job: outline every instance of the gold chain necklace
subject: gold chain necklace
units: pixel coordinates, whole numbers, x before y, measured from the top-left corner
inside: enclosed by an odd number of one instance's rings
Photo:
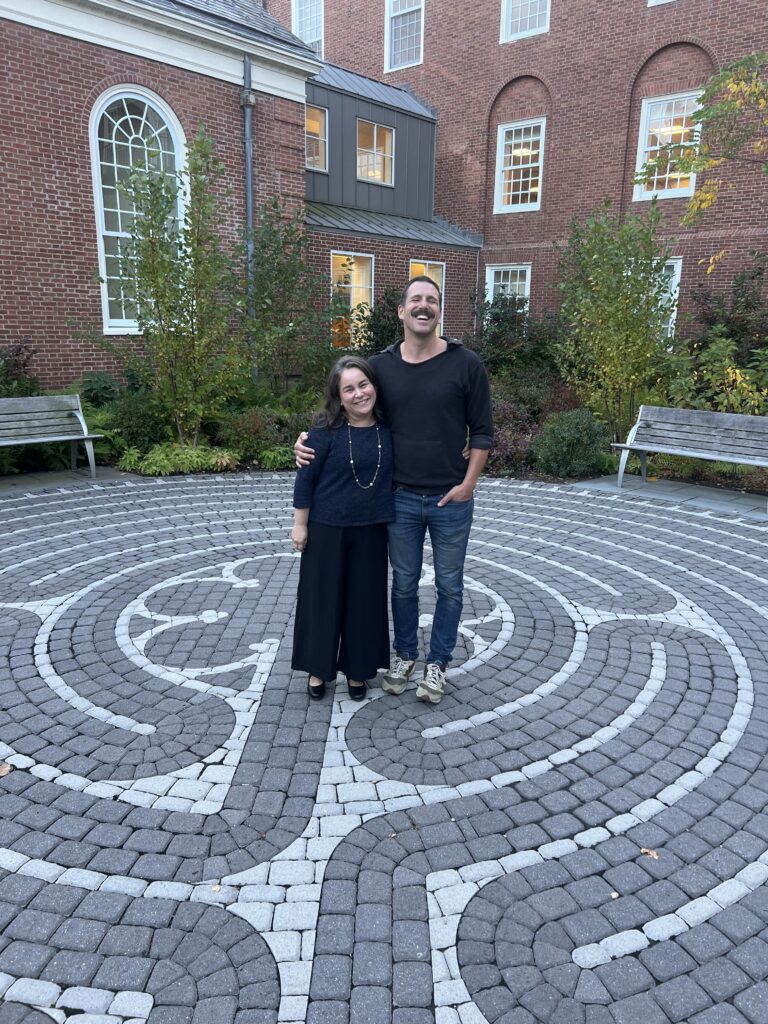
[[[362,484],[358,478],[356,473],[352,449],[351,428],[347,422],[349,451],[349,460],[355,482],[362,489],[370,489],[376,481],[381,464],[381,452],[382,448],[381,443],[378,424],[375,425],[377,440],[378,456],[376,469],[372,479],[369,484]]]

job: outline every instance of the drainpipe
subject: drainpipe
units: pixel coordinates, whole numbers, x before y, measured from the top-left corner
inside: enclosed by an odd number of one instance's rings
[[[256,96],[251,87],[251,59],[247,54],[244,58],[244,77],[240,100],[240,104],[243,109],[244,119],[245,183],[246,227],[247,234],[246,245],[246,277],[248,288],[248,312],[252,317],[255,313],[255,296],[253,295],[254,229],[253,159],[253,108],[256,102]]]

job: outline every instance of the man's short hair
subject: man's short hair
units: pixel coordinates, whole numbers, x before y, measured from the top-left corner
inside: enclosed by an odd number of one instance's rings
[[[419,282],[428,283],[435,287],[438,293],[439,303],[442,309],[442,295],[440,287],[432,278],[427,275],[419,275],[410,279],[402,291],[399,302],[399,306],[404,306],[407,298],[408,291],[412,285]]]

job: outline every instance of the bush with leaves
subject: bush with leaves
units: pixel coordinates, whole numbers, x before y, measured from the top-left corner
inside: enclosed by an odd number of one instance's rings
[[[77,388],[83,400],[88,402],[93,408],[102,408],[115,400],[121,392],[121,385],[112,374],[105,371],[91,371],[84,374]]]
[[[247,376],[248,355],[245,290],[242,275],[242,254],[224,242],[227,235],[225,172],[212,141],[201,127],[189,148],[187,169],[173,176],[149,170],[133,172],[124,184],[123,192],[135,211],[129,241],[123,252],[121,271],[124,281],[132,284],[133,308],[142,337],[139,347],[128,343],[114,347],[119,358],[145,389],[151,392],[162,414],[174,424],[180,444],[194,446],[198,443],[202,419],[213,412],[241,389]]]
[[[123,448],[136,448],[142,452],[146,452],[156,444],[170,440],[173,434],[173,427],[161,405],[151,391],[142,390],[133,392],[125,391],[113,402],[104,408],[104,426],[116,436],[116,443]]]
[[[730,292],[715,289],[708,285],[697,285],[692,294],[696,309],[696,319],[710,332],[716,328],[735,343],[735,363],[740,366],[746,365],[755,351],[768,348],[768,294],[765,289],[768,284],[768,257],[765,253],[752,252],[752,265],[735,275]],[[707,335],[701,341],[702,347],[707,345]]]
[[[211,448],[203,445],[193,446],[169,442],[153,446],[145,455],[135,448],[129,448],[123,455],[118,465],[121,470],[151,476],[160,476],[209,472],[221,472],[235,470],[239,464],[239,453],[220,448]]]
[[[0,347],[0,397],[4,398],[21,397],[29,397],[40,393],[39,383],[32,373],[31,367],[34,351],[28,344],[15,345]]]
[[[602,471],[608,440],[606,429],[588,409],[582,408],[552,415],[544,423],[532,446],[536,467],[549,474],[559,477],[580,477],[593,475]]]
[[[564,379],[582,399],[607,424],[613,441],[623,439],[646,392],[658,384],[668,347],[665,327],[675,303],[663,270],[669,258],[669,243],[661,238],[661,212],[655,200],[650,203],[646,216],[630,215],[620,219],[612,213],[608,202],[584,223],[572,222],[568,244],[561,256],[560,282],[563,298],[561,313],[568,329],[557,344],[557,359]]]
[[[768,349],[756,349],[745,366],[740,366],[738,360],[738,347],[735,340],[727,336],[722,326],[714,326],[704,341],[679,343],[668,353],[667,360],[670,367],[666,395],[669,402],[675,406],[750,415],[768,415]]]

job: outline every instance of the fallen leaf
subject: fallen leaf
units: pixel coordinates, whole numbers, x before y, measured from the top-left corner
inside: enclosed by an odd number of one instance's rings
[[[640,853],[652,859],[657,860],[659,859],[659,855],[657,851],[653,849],[645,848],[641,848]]]
[[[612,900],[613,899],[618,899],[620,894],[616,891],[612,891],[610,895]]]
[[[3,777],[7,775],[13,770],[13,766],[3,761],[0,765],[0,777]]]
[[[396,832],[392,832],[389,837],[392,838],[396,837],[397,833]]]
[[[215,892],[219,892],[221,889],[221,885],[219,884],[215,884],[211,889]]]

